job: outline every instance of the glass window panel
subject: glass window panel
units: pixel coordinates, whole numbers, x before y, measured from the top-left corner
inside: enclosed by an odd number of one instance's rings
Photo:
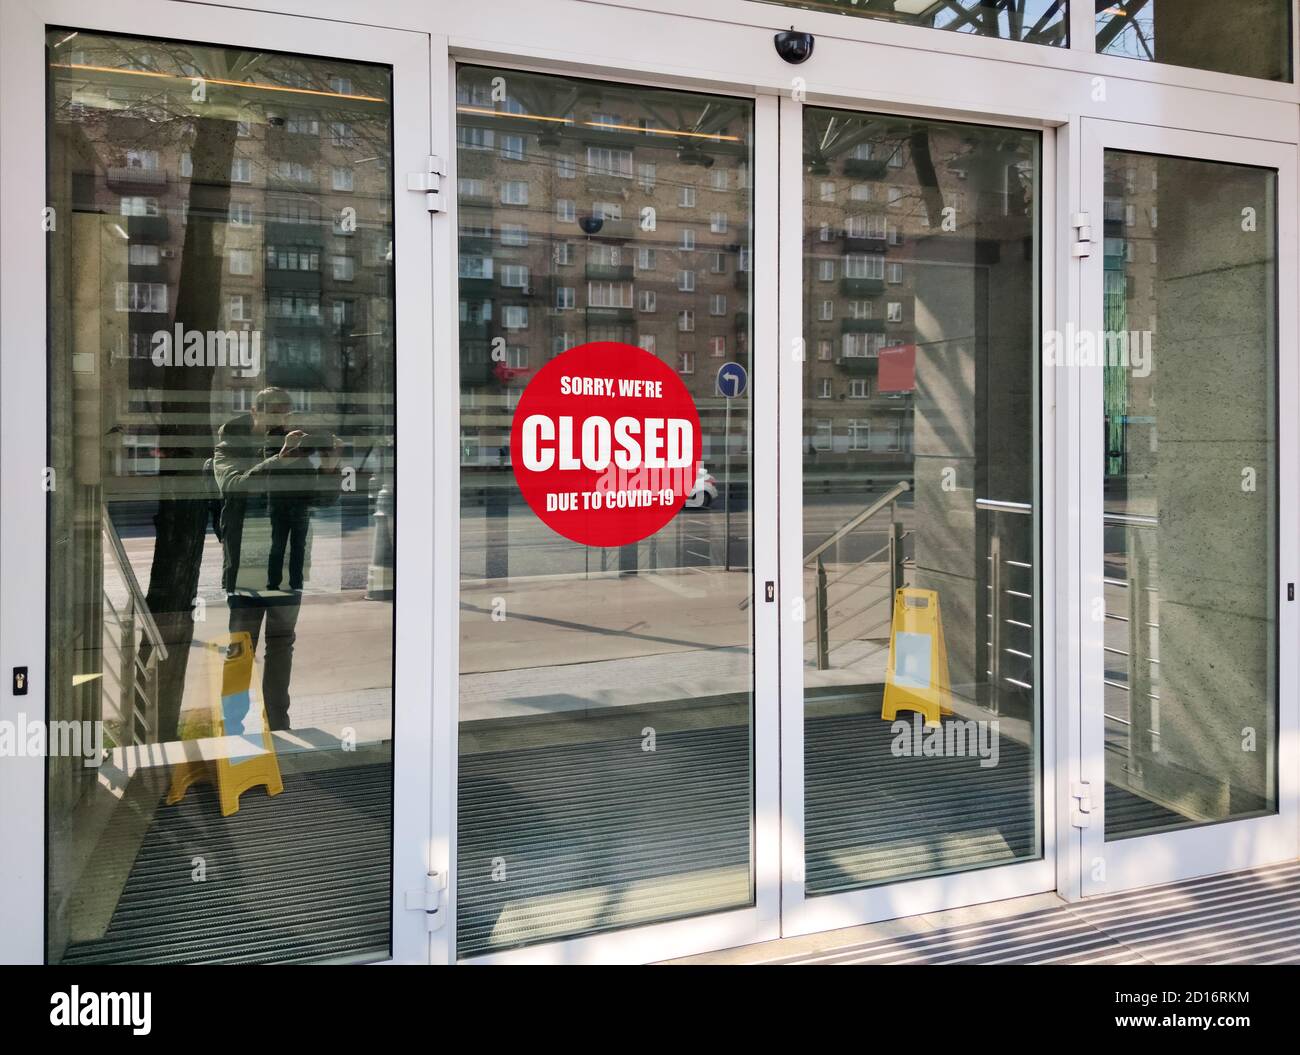
[[[1096,18],[1096,50],[1101,53],[1270,80],[1287,81],[1291,80],[1291,0],[1238,0],[1230,5],[1218,0],[1129,0],[1109,4],[1098,1]]]
[[[89,761],[57,754],[48,763],[48,959],[53,962],[330,962],[383,959],[389,955],[393,619],[392,474],[394,451],[390,69],[268,52],[61,31],[49,34],[48,200],[58,220],[49,242],[49,437],[56,485],[49,493],[49,704],[52,717],[101,736],[102,754]],[[321,269],[321,257],[362,238],[382,250],[339,267]],[[349,172],[343,197],[336,182],[303,187],[306,173]],[[317,120],[349,127],[352,137],[321,137]]]
[[[807,355],[804,361],[804,561],[806,890],[813,895],[1033,858],[1041,854],[1037,606],[1037,393],[1040,137],[1033,132],[812,109],[805,111],[804,310]],[[819,194],[822,184],[837,177],[893,183],[892,239],[882,223],[860,223],[854,199]]]
[[[1105,454],[1105,835],[1112,839],[1272,812],[1276,809],[1278,425],[1276,172],[1261,168],[1107,150],[1105,160],[1107,214],[1134,220],[1106,219],[1104,372]]]
[[[740,100],[466,66],[457,72],[458,172],[460,180],[461,596],[458,863],[458,953],[463,956],[752,904],[752,688],[748,394],[727,405],[716,393],[713,347],[750,368],[750,281],[740,261],[749,248],[752,201],[741,174],[751,155],[753,104]],[[587,548],[550,532],[522,500],[508,457],[512,410],[536,369],[571,347],[600,339],[639,345],[680,373],[701,415],[705,472],[679,516],[641,543],[612,549]],[[476,145],[507,136],[519,139],[524,161],[509,161]],[[527,188],[505,198],[490,193],[505,177]],[[699,224],[697,207],[727,220]]]
[[[1053,46],[1067,46],[1069,30],[1069,0],[908,0],[765,0],[786,6],[887,20],[898,23]]]

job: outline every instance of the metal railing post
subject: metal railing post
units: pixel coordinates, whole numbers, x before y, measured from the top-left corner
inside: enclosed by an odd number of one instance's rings
[[[146,720],[148,727],[148,743],[158,743],[159,735],[160,681],[160,670],[156,650],[151,647],[147,671],[148,695],[146,713]]]
[[[906,585],[905,578],[903,538],[903,525],[894,518],[891,512],[889,562],[890,560],[890,579],[891,587],[889,600],[892,619],[892,607],[898,590]]]
[[[1129,761],[1130,769],[1140,774],[1142,768],[1140,759],[1153,753],[1156,747],[1151,732],[1153,728],[1152,715],[1150,624],[1150,597],[1147,589],[1148,575],[1146,549],[1142,538],[1135,529],[1125,528],[1129,579],[1129,628],[1130,632],[1129,679]]]
[[[822,670],[829,669],[828,600],[827,578],[822,558],[817,557],[816,601],[816,631],[817,669]]]
[[[118,660],[119,668],[119,712],[126,726],[122,731],[130,745],[137,743],[136,714],[137,665],[136,660],[137,641],[135,631],[135,599],[129,595],[120,627]]]
[[[990,553],[990,567],[989,571],[991,596],[990,607],[990,677],[991,681],[988,699],[991,712],[995,715],[1000,714],[1001,661],[1002,591],[1000,582],[1001,574],[1001,537],[995,530],[990,533],[989,549]]]

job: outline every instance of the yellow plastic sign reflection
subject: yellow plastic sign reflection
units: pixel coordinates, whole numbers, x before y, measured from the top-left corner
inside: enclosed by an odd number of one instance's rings
[[[936,591],[904,587],[896,591],[881,719],[893,721],[900,709],[916,711],[924,714],[927,726],[939,726],[943,714],[952,714],[948,662],[941,618],[939,596]]]
[[[251,691],[254,657],[250,633],[243,631],[230,636],[229,646],[214,646],[223,651],[220,694],[214,694],[212,718],[217,736],[229,737],[218,758],[188,760],[173,767],[171,786],[166,799],[168,804],[178,803],[192,784],[206,779],[216,784],[222,816],[229,816],[238,811],[240,794],[255,786],[264,785],[269,796],[277,795],[284,789],[272,737],[261,703],[257,703],[257,714],[249,714],[254,702]]]

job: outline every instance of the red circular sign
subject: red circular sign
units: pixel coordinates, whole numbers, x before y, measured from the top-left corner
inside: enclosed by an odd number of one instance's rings
[[[644,349],[618,342],[592,342],[568,350],[542,367],[522,392],[513,417],[510,446],[513,471],[524,498],[539,518],[558,534],[585,545],[609,547],[632,544],[659,531],[682,507],[698,477],[701,454],[701,428],[694,402],[682,381],[665,363]]]

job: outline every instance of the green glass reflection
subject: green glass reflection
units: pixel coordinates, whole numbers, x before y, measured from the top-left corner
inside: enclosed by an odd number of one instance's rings
[[[1261,168],[1108,150],[1105,155],[1105,328],[1110,348],[1105,368],[1105,838],[1116,839],[1271,812],[1276,810],[1278,425],[1276,173]]]

